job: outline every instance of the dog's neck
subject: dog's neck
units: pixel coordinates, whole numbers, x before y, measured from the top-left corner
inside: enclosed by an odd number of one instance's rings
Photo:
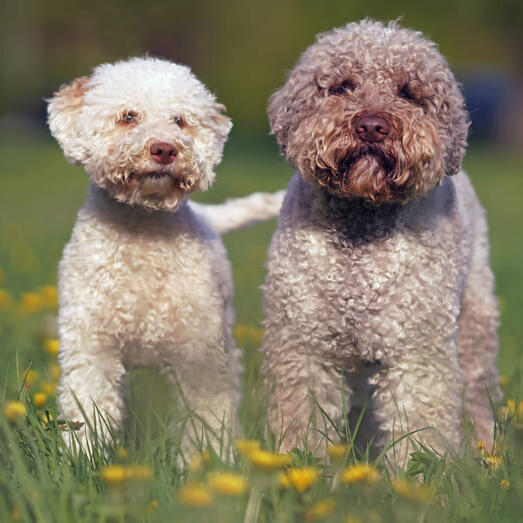
[[[119,201],[113,197],[110,193],[91,182],[89,187],[87,199],[84,208],[93,213],[100,219],[111,222],[118,222],[119,225],[125,228],[133,228],[137,226],[144,227],[145,225],[150,226],[156,223],[163,224],[170,222],[183,215],[187,209],[186,200],[181,203],[176,212],[168,211],[156,210],[137,205],[134,205]]]

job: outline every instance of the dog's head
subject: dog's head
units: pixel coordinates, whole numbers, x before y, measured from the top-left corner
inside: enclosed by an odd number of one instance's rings
[[[84,167],[93,182],[110,192],[118,200],[155,209],[175,210],[191,191],[207,189],[214,180],[214,169],[221,159],[223,147],[231,127],[230,119],[222,113],[225,109],[191,72],[188,67],[153,58],[134,58],[127,61],[102,65],[96,68],[91,76],[77,79],[60,89],[50,101],[48,108],[50,130],[62,148],[67,159]]]
[[[364,20],[319,36],[316,43],[306,50],[289,76],[285,85],[271,97],[268,111],[272,132],[276,137],[285,156],[304,178],[343,198],[362,198],[375,204],[403,202],[425,194],[447,175],[459,172],[465,150],[468,127],[468,117],[458,85],[445,60],[434,45],[419,33],[399,27],[394,21],[386,25],[379,22]]]

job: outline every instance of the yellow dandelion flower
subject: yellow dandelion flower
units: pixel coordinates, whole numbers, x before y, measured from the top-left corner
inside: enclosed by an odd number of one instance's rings
[[[481,440],[477,440],[476,443],[476,450],[480,453],[484,453],[485,451],[485,443]]]
[[[127,473],[126,468],[120,465],[108,465],[102,469],[100,473],[100,477],[107,483],[111,485],[115,485],[124,482],[127,478]]]
[[[55,383],[47,382],[42,382],[40,385],[40,391],[48,395],[48,396],[52,396],[56,394],[57,385]]]
[[[500,481],[500,486],[505,489],[510,489],[510,482],[507,480],[504,479]]]
[[[315,521],[333,513],[335,506],[335,501],[331,498],[326,499],[316,503],[305,512],[305,521]]]
[[[508,386],[509,380],[507,376],[501,375],[499,377],[499,383],[502,390],[506,390],[507,386]]]
[[[410,501],[417,501],[427,503],[432,502],[435,496],[434,491],[427,486],[403,479],[397,479],[392,482],[394,490],[402,497]]]
[[[57,287],[50,285],[45,285],[39,289],[39,294],[42,299],[43,306],[50,308],[56,308],[58,305],[58,300]]]
[[[12,400],[14,401],[9,401],[5,403],[4,408],[4,414],[9,421],[13,424],[17,424],[26,414],[27,410],[25,404],[16,400]]]
[[[260,449],[260,442],[256,440],[239,439],[235,441],[235,446],[239,453],[243,456],[248,457],[251,452],[255,451]]]
[[[125,472],[127,480],[128,479],[143,481],[149,481],[152,477],[152,470],[150,466],[146,465],[130,465],[127,467],[125,467]]]
[[[341,481],[344,483],[366,483],[370,484],[375,482],[380,479],[380,474],[376,468],[371,465],[367,463],[361,463],[350,466],[342,472]]]
[[[13,299],[12,301],[12,296],[10,292],[4,289],[0,289],[0,311],[7,310],[11,306]]]
[[[44,348],[46,352],[55,357],[58,353],[59,347],[60,344],[58,339],[46,339],[44,342]]]
[[[236,338],[240,344],[249,343],[260,345],[264,330],[256,327],[239,324],[234,328],[234,334]]]
[[[45,404],[47,400],[47,396],[46,394],[42,392],[38,392],[33,395],[33,402],[37,409],[38,408],[42,408]]]
[[[53,380],[57,380],[60,377],[61,373],[60,367],[58,364],[54,364],[50,366],[49,365],[48,371],[49,375]]]
[[[229,496],[237,496],[242,494],[247,490],[248,482],[244,476],[238,473],[230,472],[215,472],[207,475],[207,484],[213,491],[219,494]]]
[[[38,294],[33,292],[23,293],[21,300],[20,307],[20,312],[27,314],[38,312],[43,306],[43,301],[42,297]]]
[[[503,457],[492,454],[489,454],[484,458],[486,463],[488,467],[494,470],[496,470],[501,466],[503,462]]]
[[[155,512],[157,510],[158,506],[159,505],[157,500],[156,499],[152,499],[148,506],[148,513],[151,514]]]
[[[291,459],[289,455],[283,454],[278,454],[265,450],[260,449],[251,451],[247,457],[254,466],[260,469],[269,471],[272,470],[277,470],[283,468],[291,463]]]
[[[24,379],[26,384],[30,385],[34,383],[38,378],[38,373],[33,370],[29,370],[27,371],[22,372],[21,377],[23,379]]]
[[[190,459],[189,463],[189,467],[191,471],[195,472],[199,470],[204,466],[210,463],[210,455],[209,451],[204,451],[204,452],[193,455]]]
[[[204,485],[192,482],[183,486],[180,490],[179,495],[179,499],[183,504],[198,507],[206,507],[211,505],[214,499],[212,493],[209,488]]]
[[[523,402],[520,402],[516,403],[516,401],[512,399],[508,399],[507,401],[507,405],[510,416],[515,416],[517,422],[523,422]]]
[[[48,424],[53,421],[54,418],[50,412],[46,411],[44,415],[42,416],[41,420],[44,427],[47,427]]]
[[[303,467],[301,468],[292,468],[286,471],[284,475],[285,479],[281,479],[282,486],[291,485],[299,492],[301,493],[308,489],[313,484],[318,480],[318,470],[312,467]]]
[[[335,461],[343,459],[348,453],[349,449],[347,445],[343,444],[335,444],[327,446],[327,453],[331,460]]]

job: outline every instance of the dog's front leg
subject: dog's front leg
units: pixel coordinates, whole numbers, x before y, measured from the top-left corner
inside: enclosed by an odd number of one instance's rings
[[[85,450],[91,445],[110,443],[113,434],[117,434],[122,421],[124,404],[122,391],[123,365],[116,353],[109,350],[108,340],[82,329],[71,328],[75,323],[68,323],[68,329],[62,329],[59,358],[61,369],[61,376],[58,392],[58,400],[62,415],[67,420],[69,427],[64,433],[64,440],[67,446],[71,448],[77,443]]]
[[[420,443],[441,452],[458,450],[462,436],[462,381],[454,342],[449,342],[448,346],[435,349],[419,347],[416,351],[405,351],[400,355],[396,354],[393,362],[382,362],[382,368],[373,379],[375,390],[372,396],[370,417],[377,421],[372,434],[368,434],[379,448],[392,444],[387,456],[394,465],[405,466],[410,454],[416,447]]]
[[[343,405],[348,409],[349,390],[344,390],[342,375],[324,356],[328,346],[327,340],[310,339],[311,332],[301,329],[296,325],[287,324],[280,328],[275,327],[280,323],[270,314],[266,321],[267,327],[261,349],[265,356],[262,368],[266,385],[270,392],[268,419],[280,451],[287,452],[295,447],[312,452],[317,455],[325,455],[326,446],[331,441],[337,441],[336,427],[343,419]]]

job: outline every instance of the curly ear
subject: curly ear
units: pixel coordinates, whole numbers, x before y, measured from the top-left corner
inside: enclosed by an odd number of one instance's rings
[[[48,124],[52,135],[57,141],[62,149],[67,160],[73,163],[83,163],[87,157],[88,152],[78,132],[77,119],[83,103],[83,97],[88,88],[89,77],[81,77],[76,79],[70,84],[62,86],[49,101],[48,108]]]
[[[440,121],[445,122],[447,127],[447,134],[448,138],[445,147],[445,152],[443,162],[444,174],[451,175],[457,174],[460,170],[467,145],[467,138],[470,121],[463,97],[455,79],[450,93],[442,105],[439,115]]]
[[[275,136],[283,155],[285,151],[288,138],[289,128],[289,118],[287,114],[289,112],[288,101],[288,96],[286,86],[285,84],[283,87],[270,96],[267,112],[269,119],[271,133]]]
[[[216,137],[222,148],[225,142],[232,127],[232,121],[226,114],[222,114],[227,111],[225,105],[215,102],[212,111],[211,118],[212,124],[211,126],[216,135]]]

